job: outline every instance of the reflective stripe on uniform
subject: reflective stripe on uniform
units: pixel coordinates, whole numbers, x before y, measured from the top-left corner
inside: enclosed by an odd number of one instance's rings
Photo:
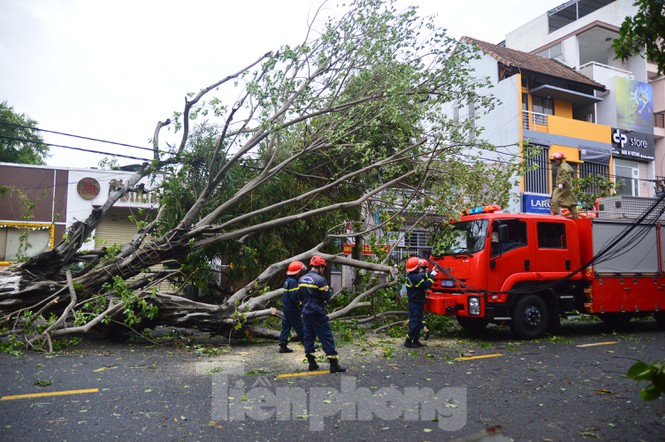
[[[302,287],[314,289],[322,291],[328,291],[329,289],[329,287],[328,286],[320,287],[318,285],[312,284],[307,284],[303,283],[299,285],[299,288]]]

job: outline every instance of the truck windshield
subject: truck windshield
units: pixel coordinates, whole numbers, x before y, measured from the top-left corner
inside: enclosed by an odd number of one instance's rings
[[[459,222],[452,225],[453,228],[450,234],[448,243],[444,255],[471,254],[475,253],[483,249],[487,235],[489,222],[485,219],[478,220]]]

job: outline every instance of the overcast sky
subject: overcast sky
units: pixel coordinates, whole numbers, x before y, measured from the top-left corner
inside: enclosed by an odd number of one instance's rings
[[[285,44],[297,44],[304,38],[309,17],[321,2],[307,0],[0,0],[0,101],[7,101],[15,110],[37,121],[40,128],[128,144],[148,147],[157,122],[183,109],[185,93],[196,91],[234,72],[263,53]],[[566,1],[562,0],[400,0],[401,4],[419,6],[422,15],[437,14],[437,23],[456,39],[464,35],[494,43],[500,42],[508,32]],[[48,165],[68,167],[95,167],[104,156],[52,146]],[[149,158],[150,152],[41,133],[46,142],[100,151],[115,152]],[[136,163],[136,160],[119,159],[120,164]],[[341,1],[332,0],[327,3],[332,8]]]

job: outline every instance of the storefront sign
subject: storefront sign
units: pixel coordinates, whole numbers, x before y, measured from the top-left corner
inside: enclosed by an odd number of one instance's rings
[[[630,130],[624,130],[617,128],[612,128],[612,154],[614,157],[635,159],[638,160],[650,161],[655,159],[655,146],[653,134],[649,134],[637,132]]]
[[[84,199],[89,200],[94,199],[100,192],[100,186],[99,182],[95,179],[90,177],[87,177],[80,180],[77,185],[77,191],[80,196]]]
[[[533,194],[524,193],[522,196],[522,211],[525,213],[546,214],[550,213],[551,195]]]

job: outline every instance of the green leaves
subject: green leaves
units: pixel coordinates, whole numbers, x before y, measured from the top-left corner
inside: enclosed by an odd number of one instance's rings
[[[636,381],[636,382],[647,381],[651,383],[649,385],[640,391],[640,395],[644,401],[649,401],[657,399],[665,390],[665,361],[653,363],[649,365],[641,361],[637,361],[630,369],[625,376]]]
[[[13,108],[5,101],[0,103],[0,162],[18,163],[40,165],[45,164],[45,159],[49,153],[49,149],[48,145],[44,144],[42,138],[36,128],[37,122],[29,118],[27,115],[16,113]]]
[[[665,37],[665,2],[661,0],[636,0],[634,4],[639,8],[635,16],[626,18],[621,26],[618,40],[614,40],[612,46],[616,53],[616,57],[625,60],[633,55],[637,55],[644,51],[647,59],[657,64],[659,73],[665,74],[665,51],[661,42]]]

